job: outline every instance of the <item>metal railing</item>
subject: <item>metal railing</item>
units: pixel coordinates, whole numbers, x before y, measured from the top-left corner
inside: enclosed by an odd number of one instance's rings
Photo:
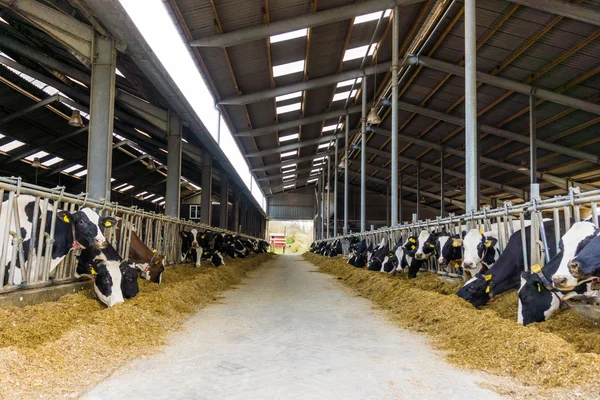
[[[581,193],[578,187],[572,187],[566,195],[549,198],[543,200],[539,198],[525,203],[514,205],[510,202],[504,202],[503,206],[494,209],[484,208],[476,212],[467,213],[460,215],[450,214],[444,218],[437,217],[434,221],[430,219],[401,224],[393,228],[385,227],[360,233],[350,233],[345,236],[354,236],[367,240],[367,244],[377,245],[386,236],[391,250],[401,237],[405,240],[412,235],[418,236],[423,229],[431,232],[444,230],[451,234],[460,234],[467,229],[479,229],[485,232],[493,231],[497,236],[500,252],[503,252],[511,235],[516,231],[520,229],[523,248],[523,255],[525,270],[529,271],[531,265],[539,264],[543,265],[550,257],[548,242],[545,231],[542,227],[544,221],[552,220],[554,224],[553,232],[556,245],[553,253],[557,253],[560,239],[565,232],[570,229],[572,223],[582,221],[582,211],[586,211],[593,224],[598,228],[598,202],[600,202],[600,189]],[[445,271],[439,271],[436,257],[432,257],[424,263],[424,269],[444,275],[458,276],[456,269],[451,266]],[[531,245],[528,258],[526,230],[520,228],[526,226],[527,221],[530,221]],[[337,239],[345,240],[343,235],[330,238],[322,239],[327,242]],[[348,253],[348,246],[344,246],[344,255]]]
[[[210,230],[216,233],[227,233],[250,239],[260,239],[202,223],[170,217],[133,207],[125,207],[115,203],[89,199],[87,194],[74,195],[66,192],[64,186],[51,189],[23,182],[18,178],[0,177],[0,199],[8,198],[0,204],[0,231],[4,233],[0,237],[0,294],[19,290],[46,286],[75,281],[76,259],[73,249],[56,265],[51,265],[55,234],[57,212],[63,210],[73,213],[84,207],[92,208],[101,216],[111,216],[118,220],[118,226],[105,231],[105,237],[115,248],[123,259],[128,260],[131,242],[131,232],[135,232],[146,246],[165,256],[165,263],[168,265],[180,262],[180,250],[181,246],[179,232],[195,228],[200,231]],[[18,207],[18,197],[27,195],[35,197],[34,209],[30,238],[22,238],[21,224]],[[14,284],[17,259],[20,266],[21,283]],[[52,218],[49,231],[45,229],[48,217]],[[30,245],[25,250],[24,242]]]

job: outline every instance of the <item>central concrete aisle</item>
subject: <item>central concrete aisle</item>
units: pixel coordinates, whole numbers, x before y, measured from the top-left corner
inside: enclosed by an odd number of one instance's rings
[[[498,395],[476,385],[482,378],[455,368],[444,362],[427,344],[424,338],[392,326],[379,311],[373,310],[370,301],[355,296],[330,276],[315,272],[316,267],[297,256],[279,256],[253,273],[239,288],[226,292],[221,302],[202,309],[184,324],[184,330],[170,336],[169,343],[161,354],[132,362],[127,368],[84,395],[86,399],[389,399],[481,400],[500,399]]]

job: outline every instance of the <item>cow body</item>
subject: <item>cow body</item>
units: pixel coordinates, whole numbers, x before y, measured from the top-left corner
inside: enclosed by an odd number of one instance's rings
[[[460,288],[457,295],[477,307],[487,304],[495,295],[501,294],[509,290],[519,288],[521,280],[521,274],[524,270],[525,265],[523,257],[522,232],[518,229],[510,238],[503,253],[488,271],[484,274],[477,274]],[[554,222],[550,220],[544,223],[544,230],[547,241],[548,248],[551,258],[556,255],[556,245],[554,233]],[[531,233],[531,226],[527,226],[525,230],[527,259],[530,259]]]
[[[597,290],[592,290],[592,282],[578,284],[576,277],[569,277],[563,281],[564,275],[568,273],[568,262],[591,243],[594,236],[595,228],[591,222],[576,222],[562,237],[559,243],[559,252],[538,272],[523,272],[521,276],[521,283],[519,291],[518,322],[525,325],[535,322],[543,322],[552,316],[559,308],[562,301],[573,299],[584,300],[594,302],[600,302],[600,297]],[[556,284],[575,281],[575,286],[567,288]],[[555,279],[558,274],[559,280]]]

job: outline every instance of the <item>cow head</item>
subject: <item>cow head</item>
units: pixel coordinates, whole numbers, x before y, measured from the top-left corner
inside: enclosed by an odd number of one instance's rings
[[[554,294],[547,290],[540,276],[537,273],[523,272],[521,276],[521,283],[518,295],[519,299],[518,308],[518,323],[526,326],[535,322],[542,322],[548,319],[554,312],[560,308],[560,299],[563,295],[559,293]]]
[[[212,266],[218,267],[225,264],[224,261],[223,257],[219,251],[216,251],[212,254],[211,259],[211,263],[214,265]]]
[[[415,255],[417,251],[418,241],[418,237],[416,236],[409,236],[403,246],[402,245],[404,254],[408,255],[411,257],[415,257]]]
[[[427,259],[435,253],[435,242],[439,234],[437,233],[431,233],[426,230],[422,230],[419,235],[417,239],[417,247],[414,257],[418,260],[423,261]]]
[[[600,277],[600,230],[596,230],[592,238],[586,238],[589,244],[579,251],[577,255],[569,262],[568,267],[571,274],[578,279],[582,279],[593,276],[596,277]]]
[[[123,297],[127,299],[135,297],[139,292],[138,277],[137,270],[133,269],[128,261],[123,261],[119,266],[121,274],[121,288]]]
[[[94,285],[97,287],[101,294],[107,297],[111,296],[113,287],[113,281],[111,276],[106,265],[106,260],[95,259],[93,260],[90,272],[94,277]]]
[[[448,265],[453,261],[462,259],[462,239],[457,235],[440,235],[437,240],[436,246],[438,253],[438,266],[444,266]]]
[[[463,260],[462,267],[474,276],[480,270],[482,261],[483,261],[488,265],[493,264],[496,257],[496,251],[494,247],[497,243],[497,239],[493,237],[487,237],[477,229],[471,229],[465,236],[462,243],[463,247]]]
[[[148,270],[146,275],[146,279],[154,283],[160,284],[162,281],[162,275],[165,269],[165,255],[160,255],[155,251],[154,254],[148,266]]]
[[[588,247],[587,245],[593,241],[596,228],[591,222],[582,221],[576,223],[565,233],[561,239],[560,245],[562,250],[562,254],[561,261],[556,270],[552,274],[552,284],[559,290],[566,291],[571,290],[578,285],[578,277],[573,275],[570,270],[569,265],[578,253],[583,251],[583,249]],[[587,255],[594,250],[588,250]],[[576,270],[572,266],[571,270]],[[579,270],[577,274],[579,277]]]
[[[456,294],[476,307],[479,307],[488,304],[490,300],[491,284],[491,275],[476,274],[475,276],[468,281],[458,290]]]
[[[116,226],[117,220],[111,217],[101,217],[94,211],[87,206],[72,214],[66,211],[60,211],[58,215],[60,219],[67,223],[73,224],[75,239],[79,244],[85,248],[91,248],[102,249],[107,245],[107,241],[103,233],[103,228],[110,228]]]

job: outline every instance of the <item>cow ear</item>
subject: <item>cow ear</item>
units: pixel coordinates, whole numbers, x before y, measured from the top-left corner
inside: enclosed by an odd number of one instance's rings
[[[73,220],[73,216],[68,211],[64,211],[62,210],[57,212],[57,218],[61,221],[68,224],[71,224]]]
[[[115,218],[111,217],[101,217],[99,221],[101,225],[102,226],[108,228],[115,226],[117,224],[117,220]]]

